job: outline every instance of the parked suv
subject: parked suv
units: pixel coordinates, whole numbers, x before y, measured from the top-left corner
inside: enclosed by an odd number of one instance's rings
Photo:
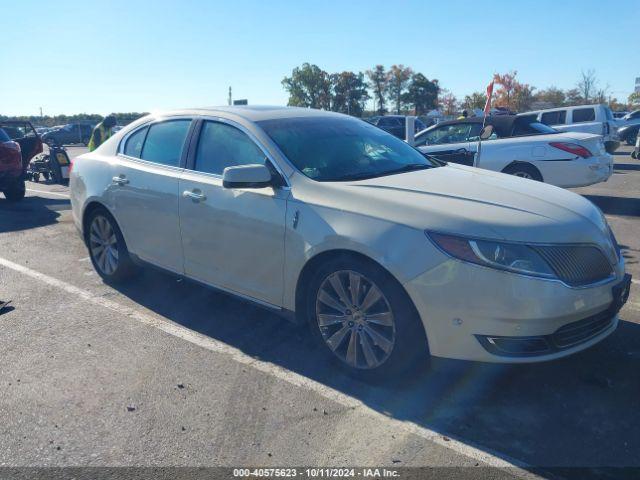
[[[384,116],[377,116],[371,117],[366,121],[384,130],[401,139],[405,139],[406,135],[406,116],[398,115],[388,115]],[[415,133],[422,131],[427,127],[420,119],[416,118],[415,121]]]
[[[559,131],[570,131],[590,133],[601,135],[604,137],[605,146],[608,153],[612,153],[617,149],[620,144],[619,138],[617,134],[617,123],[609,107],[605,105],[584,105],[580,106],[566,107],[526,112],[518,115],[530,118],[535,118],[540,122],[550,126]]]
[[[11,140],[10,136],[6,133],[4,129],[0,128],[0,192],[2,192],[7,200],[12,201],[18,201],[25,197],[25,188],[20,145],[15,141]]]
[[[87,145],[92,134],[93,126],[89,124],[77,123],[72,124],[68,124],[43,134],[42,139],[45,143],[50,144],[64,145],[65,144],[78,144]]]
[[[357,118],[313,109],[256,106],[182,110],[149,115],[122,129],[94,151],[76,158],[69,181],[73,220],[83,236],[94,268],[108,283],[125,279],[138,265],[147,263],[254,302],[296,322],[306,322],[326,354],[353,371],[372,375],[396,373],[425,362],[429,355],[494,362],[528,362],[555,359],[584,349],[602,340],[617,328],[618,312],[628,298],[631,277],[625,274],[624,259],[603,214],[583,196],[543,183],[460,165],[448,165],[426,157],[405,142]]]

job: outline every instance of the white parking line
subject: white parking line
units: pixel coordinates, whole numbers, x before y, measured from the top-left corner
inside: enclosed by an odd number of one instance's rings
[[[43,190],[26,188],[26,191],[30,192],[34,192],[43,194],[47,194],[62,197],[68,199],[70,198],[68,194],[59,193],[57,192],[45,191]]]
[[[512,474],[517,474],[523,478],[541,478],[525,469],[532,468],[524,462],[497,452],[490,452],[484,448],[473,446],[448,434],[446,438],[442,434],[411,422],[391,418],[369,407],[359,400],[306,377],[273,364],[256,359],[231,346],[201,334],[161,317],[141,312],[42,273],[0,257],[0,265],[30,277],[94,304],[116,312],[124,316],[214,352],[229,355],[234,361],[248,366],[296,386],[310,390],[347,408],[357,408],[381,422],[386,422],[397,428],[416,435],[458,453],[490,466],[507,470]]]

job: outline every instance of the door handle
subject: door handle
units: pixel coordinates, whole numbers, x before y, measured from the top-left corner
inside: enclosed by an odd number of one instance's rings
[[[123,176],[125,175],[120,175],[122,176],[116,176],[112,178],[112,183],[115,184],[122,186],[128,184],[129,182],[130,181]]]
[[[188,198],[194,201],[194,202],[198,202],[205,201],[207,197],[199,190],[195,189],[190,191],[188,190],[183,191],[182,195],[184,198]]]

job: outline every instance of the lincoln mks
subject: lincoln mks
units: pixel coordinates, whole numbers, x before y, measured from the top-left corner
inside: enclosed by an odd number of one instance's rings
[[[123,280],[147,263],[256,303],[297,322],[306,322],[328,355],[350,370],[368,375],[390,374],[424,362],[430,355],[487,362],[528,362],[554,359],[589,347],[616,330],[618,312],[628,297],[630,280],[613,234],[600,210],[582,196],[553,186],[523,178],[435,160],[375,126],[345,115],[309,109],[274,107],[225,107],[165,112],[149,115],[127,126],[94,151],[74,160],[70,181],[73,216],[97,271],[107,283]]]

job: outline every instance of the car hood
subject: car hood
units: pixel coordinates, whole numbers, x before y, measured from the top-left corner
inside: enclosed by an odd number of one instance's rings
[[[459,165],[448,166],[352,182],[313,183],[316,189],[308,200],[341,210],[346,210],[422,229],[501,240],[543,243],[609,243],[607,226],[599,209],[584,197],[554,186],[508,175]]]

